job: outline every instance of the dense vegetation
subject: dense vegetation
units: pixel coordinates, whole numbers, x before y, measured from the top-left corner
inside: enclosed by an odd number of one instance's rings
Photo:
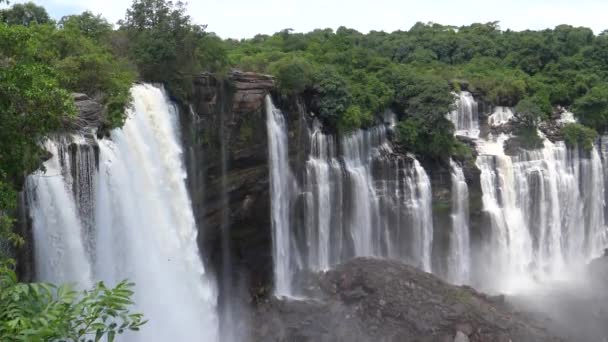
[[[104,124],[106,128],[119,127],[125,119],[125,108],[130,101],[129,90],[137,74],[127,60],[114,52],[112,42],[115,32],[106,20],[87,12],[62,18],[59,22],[52,21],[44,9],[32,3],[18,4],[0,11],[0,341],[80,341],[99,340],[104,336],[111,340],[126,329],[137,330],[143,322],[141,314],[128,314],[132,284],[122,283],[112,290],[99,283],[92,290],[79,293],[67,287],[57,287],[47,284],[24,284],[18,282],[8,252],[24,241],[12,231],[13,220],[11,216],[16,205],[16,191],[21,185],[25,175],[39,167],[44,154],[39,145],[42,139],[50,133],[62,129],[71,122],[76,114],[72,92],[84,92],[106,105]]]
[[[496,22],[459,27],[419,23],[407,31],[362,33],[342,27],[335,31],[328,29],[302,34],[285,30],[271,36],[261,35],[243,41],[227,41],[229,64],[243,69],[270,73],[276,76],[281,93],[313,95],[318,115],[328,124],[344,131],[369,125],[387,109],[395,110],[400,119],[398,138],[406,148],[422,156],[442,158],[456,152],[451,125],[444,117],[453,101],[450,91],[468,90],[489,104],[515,107],[522,135],[527,135],[538,122],[548,118],[555,106],[572,106],[581,123],[594,130],[603,131],[608,127],[608,33],[596,35],[589,29],[562,25],[551,30],[514,32],[501,30]]]
[[[452,136],[454,128],[444,115],[452,109],[455,91],[469,90],[489,105],[514,106],[520,135],[534,142],[537,123],[548,118],[557,106],[570,107],[578,117],[580,123],[565,126],[562,131],[567,143],[589,148],[596,136],[608,130],[608,31],[596,36],[590,29],[563,25],[548,30],[515,32],[501,30],[496,22],[459,27],[419,23],[407,31],[362,33],[343,27],[336,30],[320,29],[307,33],[294,33],[289,29],[270,35],[260,35],[244,40],[222,40],[191,20],[183,3],[160,0],[135,0],[123,19],[115,26],[100,16],[89,12],[52,19],[45,9],[32,3],[19,4],[0,10],[0,262],[0,339],[32,341],[54,339],[80,340],[83,336],[106,334],[111,337],[127,328],[138,328],[142,321],[140,315],[128,316],[124,326],[102,315],[90,316],[92,309],[98,314],[112,305],[119,305],[106,316],[119,317],[130,303],[129,284],[123,283],[112,291],[99,284],[89,292],[79,293],[43,284],[20,284],[6,259],[7,243],[16,248],[23,241],[11,231],[17,191],[21,186],[25,175],[38,168],[46,155],[38,145],[49,134],[63,129],[77,116],[71,92],[83,92],[105,105],[102,131],[121,126],[125,119],[125,108],[130,101],[129,89],[135,80],[164,83],[174,97],[187,101],[192,95],[192,78],[202,71],[214,72],[221,77],[230,67],[275,75],[280,96],[302,97],[327,128],[343,133],[372,125],[381,120],[385,111],[392,110],[398,116],[397,141],[407,150],[425,158],[444,159],[452,155],[471,159],[471,151]]]

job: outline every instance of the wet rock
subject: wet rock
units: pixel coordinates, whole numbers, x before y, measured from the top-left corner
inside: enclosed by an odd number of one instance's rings
[[[96,100],[91,99],[88,95],[80,93],[73,93],[72,95],[77,111],[77,116],[64,124],[70,129],[77,129],[79,130],[89,128],[97,128],[101,126],[103,122],[105,110],[104,106]]]
[[[321,292],[318,300],[300,300],[274,299],[257,307],[252,326],[254,341],[291,341],[304,336],[303,341],[442,341],[477,342],[510,340],[522,342],[562,341],[548,333],[533,320],[524,318],[502,306],[496,306],[483,295],[469,288],[449,285],[432,275],[396,261],[366,258],[357,258],[337,266],[334,270],[320,274],[318,279]],[[271,328],[262,331],[257,327],[264,323]],[[283,311],[279,312],[274,308],[280,303]],[[357,295],[344,297],[344,293],[357,293]],[[272,333],[277,331],[281,334],[279,338]]]

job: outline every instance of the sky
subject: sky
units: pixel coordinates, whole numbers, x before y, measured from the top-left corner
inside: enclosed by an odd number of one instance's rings
[[[270,34],[288,28],[292,29],[296,32],[307,32],[317,28],[331,28],[336,29],[341,25],[366,33],[371,30],[391,32],[397,30],[407,30],[417,22],[433,22],[442,24],[459,26],[479,22],[499,21],[502,29],[522,30],[552,28],[560,24],[589,27],[598,33],[608,29],[608,23],[605,19],[608,12],[608,0],[602,0],[457,0],[264,0],[188,0],[189,13],[196,24],[208,24],[208,31],[214,32],[223,38],[250,38],[259,33]],[[57,19],[64,15],[80,13],[84,10],[100,13],[113,23],[123,18],[126,10],[131,4],[132,0],[34,0],[34,2],[45,7],[50,14]],[[21,0],[11,2],[24,2]]]

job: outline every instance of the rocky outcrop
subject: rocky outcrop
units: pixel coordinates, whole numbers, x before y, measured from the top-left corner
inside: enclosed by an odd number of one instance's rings
[[[234,93],[232,103],[232,111],[236,113],[244,113],[257,111],[263,106],[264,98],[274,87],[274,81],[272,76],[250,72],[242,72],[234,69],[229,75],[229,79],[234,88]]]
[[[561,340],[543,329],[534,321],[513,312],[503,303],[503,297],[490,297],[468,288],[449,285],[432,275],[396,261],[365,258],[357,258],[338,266],[333,270],[319,275],[317,284],[321,299],[313,300],[271,299],[259,304],[253,316],[252,333],[254,341],[424,341],[450,342],[463,341],[479,342],[500,341],[536,342]]]
[[[102,104],[90,98],[88,95],[80,93],[73,93],[72,95],[78,114],[74,119],[70,120],[66,125],[71,129],[79,129],[100,127],[102,125],[105,108]]]
[[[232,71],[226,79],[216,78],[213,74],[205,73],[198,75],[193,82],[194,93],[190,102],[181,104],[180,111],[185,160],[188,174],[187,183],[190,193],[196,220],[200,229],[199,244],[209,264],[217,275],[221,292],[236,286],[253,292],[272,284],[272,265],[270,219],[270,205],[268,165],[268,153],[264,105],[264,98],[272,90],[274,82],[270,76],[246,72]],[[221,298],[230,294],[220,293]]]

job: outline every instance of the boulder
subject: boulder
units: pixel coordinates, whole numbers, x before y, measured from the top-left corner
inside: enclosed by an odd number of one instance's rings
[[[455,341],[463,342],[502,341],[538,342],[547,341],[562,341],[557,337],[551,335],[533,320],[519,316],[505,305],[489,302],[487,297],[468,287],[459,287],[448,284],[433,275],[397,261],[371,258],[356,258],[338,266],[333,270],[318,275],[318,296],[316,300],[273,299],[260,303],[253,316],[252,335],[255,341]]]
[[[229,74],[229,78],[234,88],[234,94],[232,102],[232,111],[236,113],[243,113],[254,112],[261,108],[264,102],[264,98],[274,87],[274,80],[272,76],[251,72],[245,72],[234,70]]]
[[[77,116],[65,124],[71,129],[78,129],[95,128],[100,127],[103,121],[104,112],[105,108],[102,104],[90,98],[88,95],[80,93],[73,93],[72,95],[77,111]]]

